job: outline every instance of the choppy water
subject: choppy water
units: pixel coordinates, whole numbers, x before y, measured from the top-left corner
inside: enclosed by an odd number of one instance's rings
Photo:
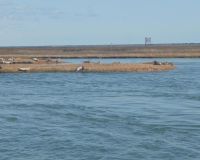
[[[81,159],[94,160],[99,159],[104,160],[161,159],[165,160],[178,159],[183,160],[200,159],[200,59],[172,59],[166,61],[172,61],[177,64],[177,69],[173,71],[156,73],[54,73],[0,74],[0,160],[25,160],[29,159],[34,160],[58,160],[62,159],[77,160]],[[132,59],[132,61],[145,61],[150,59]]]

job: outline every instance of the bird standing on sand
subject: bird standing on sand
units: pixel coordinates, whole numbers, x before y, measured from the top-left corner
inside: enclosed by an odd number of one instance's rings
[[[79,72],[84,70],[84,66],[79,66],[76,70],[76,72]]]

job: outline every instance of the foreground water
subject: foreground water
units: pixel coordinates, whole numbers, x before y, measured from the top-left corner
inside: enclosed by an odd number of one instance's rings
[[[200,59],[173,59],[165,61],[172,61],[177,65],[177,69],[173,71],[156,73],[52,73],[0,74],[0,160],[6,160],[10,159],[19,160],[56,160],[64,159],[77,160],[81,159],[94,160],[98,159],[105,160],[160,159],[173,159],[188,160],[200,158]],[[145,61],[150,59],[132,59],[132,61]]]

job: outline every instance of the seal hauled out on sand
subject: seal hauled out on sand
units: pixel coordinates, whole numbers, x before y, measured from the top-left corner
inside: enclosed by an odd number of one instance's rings
[[[18,71],[26,72],[30,71],[30,68],[18,68]]]
[[[153,64],[156,65],[161,65],[162,63],[157,61],[153,61]]]
[[[163,62],[153,61],[153,64],[156,65],[173,65],[173,63],[169,62]]]

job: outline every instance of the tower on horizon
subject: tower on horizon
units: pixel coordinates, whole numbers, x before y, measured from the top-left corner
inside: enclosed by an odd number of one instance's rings
[[[150,45],[151,43],[151,37],[145,37],[145,45]]]

